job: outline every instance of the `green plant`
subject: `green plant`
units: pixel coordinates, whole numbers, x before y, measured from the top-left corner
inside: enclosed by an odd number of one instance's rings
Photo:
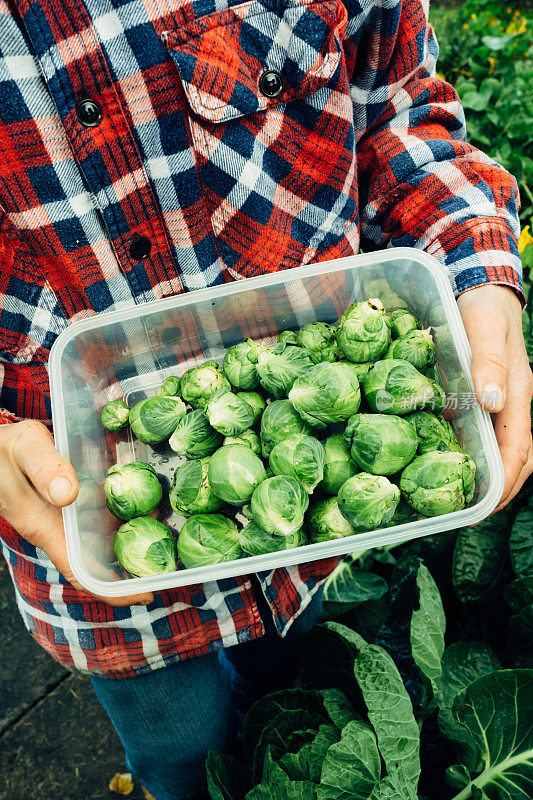
[[[156,391],[156,396],[176,396],[180,394],[181,384],[181,378],[177,376],[169,376],[164,380],[160,386]]]
[[[178,467],[175,471],[171,488],[169,494],[169,502],[176,513],[187,516],[191,514],[221,511],[224,505],[223,501],[215,494],[209,482],[208,471],[210,460],[209,456],[202,458],[188,461]]]
[[[231,383],[222,371],[219,365],[214,361],[207,361],[196,367],[191,368],[185,372],[181,379],[181,392],[183,399],[195,408],[199,408],[204,409],[210,397],[217,391],[222,389],[231,390]]]
[[[144,516],[131,519],[119,527],[114,536],[113,547],[118,560],[122,567],[134,577],[143,577],[175,571],[177,567],[176,554],[176,546],[171,532],[165,525],[149,516]]]
[[[177,542],[177,550],[179,558],[186,568],[191,568],[230,561],[240,558],[242,554],[239,542],[239,531],[235,522],[221,514],[215,513],[199,513],[191,516],[187,519],[180,531]]]
[[[323,446],[316,438],[302,434],[293,434],[274,446],[269,458],[269,464],[272,471],[275,475],[287,475],[298,479],[310,495],[323,478],[325,459],[325,451]]]
[[[377,529],[387,525],[391,521],[400,499],[400,489],[385,477],[377,476],[364,472],[360,472],[348,480],[341,486],[337,498],[338,505],[342,515],[346,518],[356,531],[368,531]]]
[[[225,436],[231,436],[240,434],[252,426],[254,419],[254,413],[250,405],[242,399],[238,395],[224,389],[220,389],[212,395],[208,400],[205,407],[205,413],[211,426]]]
[[[143,462],[132,462],[122,465],[115,465],[109,468],[104,484],[104,489],[107,507],[115,517],[121,520],[129,520],[135,517],[147,515],[157,507],[162,498],[163,491],[155,470],[151,465]]]
[[[274,476],[261,482],[253,493],[251,500],[251,511],[254,521],[264,530],[268,533],[288,536],[303,528],[304,516],[309,504],[308,494],[300,482],[295,478],[288,476]]]
[[[405,360],[409,362],[421,372],[425,373],[436,364],[435,346],[429,329],[427,330],[413,330],[398,338],[393,340],[386,353],[383,358],[389,358]]]
[[[297,334],[297,343],[309,352],[314,363],[319,363],[325,361],[337,361],[342,355],[336,340],[334,327],[322,322],[313,322],[303,327]]]
[[[293,433],[309,434],[311,430],[310,426],[303,420],[289,400],[284,399],[274,401],[267,406],[261,418],[260,434],[263,457],[268,458],[274,446]]]
[[[488,154],[512,173],[517,178],[522,198],[521,221],[523,226],[529,224],[533,213],[533,191],[530,184],[533,171],[533,141],[531,137],[531,121],[533,117],[533,94],[531,90],[533,79],[533,13],[527,4],[513,0],[504,4],[496,0],[468,0],[454,9],[433,6],[429,17],[435,29],[440,47],[438,70],[457,90],[465,111],[468,140]]]
[[[267,477],[264,466],[261,460],[248,445],[240,444],[235,444],[224,446],[215,452],[210,460],[208,471],[209,482],[213,491],[221,500],[232,505],[241,506],[250,500],[254,491]]]
[[[443,452],[431,451],[417,457],[403,470],[400,480],[400,490],[410,505],[421,514],[427,517],[449,513],[464,508],[472,499],[475,487],[475,464],[469,456],[459,452]]]
[[[413,458],[418,448],[418,439],[415,428],[407,420],[397,416],[382,414],[357,414],[349,419],[344,435],[346,443],[350,449],[351,456],[363,471],[378,475],[391,475],[403,469]]]
[[[212,428],[203,409],[194,409],[185,415],[178,423],[169,440],[169,446],[175,453],[192,458],[200,458],[211,455],[221,445],[223,438],[222,434]]]
[[[101,415],[101,423],[104,428],[110,431],[119,431],[128,427],[129,421],[129,408],[126,402],[120,398],[116,400],[110,401],[104,406]]]
[[[348,307],[339,320],[336,330],[336,335],[339,346],[347,359],[358,363],[372,361],[381,357],[389,345],[391,340],[390,323],[382,303],[379,299],[372,299],[356,303]]]
[[[323,443],[325,451],[324,478],[319,485],[319,489],[326,494],[336,496],[340,488],[344,482],[357,473],[358,467],[351,457],[343,434],[335,434],[328,437]]]
[[[168,439],[186,413],[186,406],[181,398],[173,396],[156,396],[138,402],[129,412],[129,424],[136,437],[142,442],[148,444],[154,444],[162,442]]]

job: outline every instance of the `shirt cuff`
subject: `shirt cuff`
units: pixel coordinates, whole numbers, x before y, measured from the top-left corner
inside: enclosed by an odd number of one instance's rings
[[[506,221],[499,217],[493,217],[482,219],[478,218],[462,221],[441,232],[437,238],[424,248],[429,253],[439,260],[449,271],[456,296],[469,289],[485,284],[491,283],[508,286],[514,289],[524,307],[526,303],[526,299],[522,279],[522,267],[515,234]]]

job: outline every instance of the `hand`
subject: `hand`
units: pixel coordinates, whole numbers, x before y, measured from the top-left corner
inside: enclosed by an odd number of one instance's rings
[[[75,472],[71,464],[56,451],[52,436],[42,423],[35,421],[24,421],[19,423],[0,425],[0,515],[17,530],[19,534],[32,544],[44,550],[56,568],[78,591],[89,594],[74,578],[68,562],[62,517],[60,508],[71,504],[76,499],[79,489]],[[111,598],[94,596],[112,605],[119,606],[147,604],[153,600],[151,592],[127,597]]]
[[[531,402],[533,390],[533,377],[524,344],[522,329],[522,312],[518,297],[510,287],[488,284],[464,292],[458,299],[458,305],[472,350],[472,373],[476,395],[481,406],[492,413],[495,431],[505,470],[505,487],[502,497],[496,510],[501,510],[518,492],[533,470],[533,448],[531,430]]]

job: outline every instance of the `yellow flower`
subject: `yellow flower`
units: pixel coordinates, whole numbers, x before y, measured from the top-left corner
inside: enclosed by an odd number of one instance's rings
[[[507,14],[511,14],[512,13],[512,9],[511,8],[507,8],[506,11]]]
[[[477,14],[473,13],[470,15],[473,20],[477,19]]]
[[[441,73],[440,72],[436,72],[436,77],[440,79],[445,81],[446,80],[445,76]]]
[[[468,23],[465,22],[462,27],[465,30],[467,30],[469,27]]]
[[[495,57],[490,56],[487,60],[488,60],[490,66],[488,75],[492,75],[493,74],[497,62]]]
[[[530,226],[528,225],[522,229],[520,236],[518,240],[518,250],[521,255],[528,246],[533,245],[533,237],[530,233]]]

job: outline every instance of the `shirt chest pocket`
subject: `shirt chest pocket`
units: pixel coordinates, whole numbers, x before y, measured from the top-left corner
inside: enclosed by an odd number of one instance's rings
[[[179,74],[185,96],[188,127],[204,201],[221,258],[232,277],[244,277],[296,266],[311,260],[319,248],[328,246],[350,223],[356,212],[355,163],[352,108],[342,43],[348,15],[340,0],[312,2],[308,0],[253,0],[198,19],[177,30],[165,31],[162,37]]]

